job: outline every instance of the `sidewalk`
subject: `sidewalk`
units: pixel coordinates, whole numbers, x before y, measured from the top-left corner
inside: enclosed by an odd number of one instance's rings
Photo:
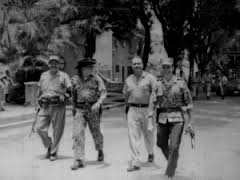
[[[36,112],[35,108],[31,106],[24,107],[23,105],[14,105],[8,104],[4,106],[5,110],[5,111],[0,112],[0,129],[2,128],[19,125],[28,123],[32,122],[35,116]],[[125,103],[110,103],[112,104],[107,104],[103,106],[103,110],[108,110],[113,108],[117,108],[125,105],[123,104]],[[70,105],[67,106],[67,111],[66,115],[70,117],[71,113],[72,106]]]

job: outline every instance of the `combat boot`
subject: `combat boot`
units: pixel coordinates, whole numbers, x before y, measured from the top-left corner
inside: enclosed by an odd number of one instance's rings
[[[72,166],[71,165],[71,170],[76,170],[80,168],[83,168],[84,166],[83,162],[80,158],[79,160],[75,160]]]
[[[98,159],[96,160],[100,161],[104,161],[104,155],[103,150],[99,150],[98,153]]]

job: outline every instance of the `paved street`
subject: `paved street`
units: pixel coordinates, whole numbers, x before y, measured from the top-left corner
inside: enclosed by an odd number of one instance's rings
[[[87,131],[86,154],[87,164],[86,168],[71,172],[70,167],[73,161],[72,154],[72,141],[71,137],[72,121],[72,117],[68,116],[64,135],[62,141],[59,154],[59,160],[54,162],[42,159],[43,155],[45,154],[45,150],[42,146],[39,138],[34,134],[30,139],[28,136],[30,128],[30,123],[23,126],[18,126],[11,128],[0,128],[0,180],[80,180],[96,180],[158,180],[165,179],[164,174],[166,162],[159,149],[155,146],[155,163],[146,163],[147,155],[142,142],[142,167],[141,171],[130,173],[126,172],[129,157],[128,138],[126,122],[123,108],[115,108],[110,110],[105,111],[102,121],[103,131],[105,138],[105,163],[100,163],[96,162],[97,153],[94,149],[93,141],[88,129]],[[224,101],[216,97],[209,101],[201,100],[195,102],[194,118],[196,122],[197,134],[196,149],[191,149],[189,136],[183,136],[180,153],[180,157],[177,172],[176,179],[183,180],[240,180],[240,173],[239,169],[240,165],[240,97],[227,97]]]

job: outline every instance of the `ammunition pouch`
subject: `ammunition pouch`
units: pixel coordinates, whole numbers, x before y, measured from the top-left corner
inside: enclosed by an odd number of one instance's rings
[[[57,95],[56,97],[46,98],[48,97],[43,97],[39,99],[39,103],[40,107],[45,108],[46,108],[50,105],[59,105],[63,103],[64,102],[61,102],[59,97]]]
[[[158,123],[159,115],[161,113],[167,113],[178,112],[182,112],[182,111],[181,107],[176,107],[172,108],[157,108],[156,113],[156,123]]]
[[[77,110],[78,109],[87,110],[91,110],[91,108],[94,103],[83,103],[77,102],[76,105]]]

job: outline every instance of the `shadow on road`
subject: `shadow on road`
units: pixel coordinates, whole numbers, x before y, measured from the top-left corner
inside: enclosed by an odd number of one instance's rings
[[[155,175],[151,175],[147,178],[150,180],[167,180],[168,178],[163,174],[153,174]],[[178,175],[175,175],[174,178],[174,180],[195,180],[190,177]]]
[[[102,169],[106,168],[110,166],[110,163],[105,162],[93,161],[86,161],[85,164],[88,165],[100,165],[102,166],[98,167],[98,169]]]
[[[141,162],[141,167],[147,168],[149,167],[153,167],[157,169],[163,168],[155,163],[143,162],[142,164]]]
[[[73,157],[71,156],[58,155],[58,157],[57,161],[62,160],[73,159]],[[39,159],[42,160],[47,160],[47,158],[45,158],[45,154],[44,155],[40,155],[36,157]]]

